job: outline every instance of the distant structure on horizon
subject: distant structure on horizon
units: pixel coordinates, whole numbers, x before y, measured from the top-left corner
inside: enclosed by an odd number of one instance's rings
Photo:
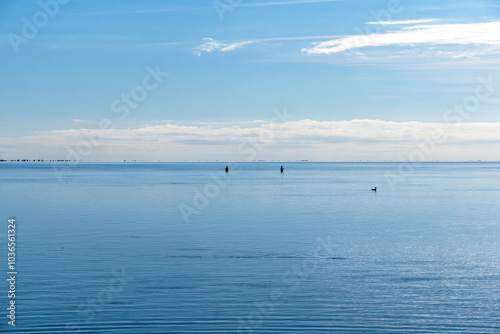
[[[0,162],[81,162],[77,160],[54,160],[36,159],[31,160],[27,159],[13,159],[9,160],[1,158],[0,157]]]

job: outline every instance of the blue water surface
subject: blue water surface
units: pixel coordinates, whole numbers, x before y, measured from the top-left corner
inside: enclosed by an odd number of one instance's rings
[[[500,327],[500,163],[423,163],[404,170],[399,163],[92,163],[70,164],[30,163],[0,163],[0,217],[3,221],[0,233],[4,272],[7,279],[7,219],[16,218],[16,327],[9,326],[7,315],[9,285],[5,279],[1,285],[0,332],[33,333],[455,333],[499,333]]]

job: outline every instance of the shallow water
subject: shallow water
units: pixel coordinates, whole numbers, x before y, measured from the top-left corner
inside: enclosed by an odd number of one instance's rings
[[[6,315],[8,284],[4,281],[0,300],[3,312],[0,330],[22,333],[326,333],[418,333],[499,333],[500,299],[500,163],[423,163],[391,185],[385,178],[388,173],[398,174],[399,163],[249,163],[231,164],[229,174],[223,173],[224,163],[139,163],[55,165],[0,163],[0,214],[5,224],[0,234],[2,248],[6,249],[7,219],[15,216],[17,223],[16,328],[8,327]],[[283,175],[278,171],[281,164],[286,167]]]

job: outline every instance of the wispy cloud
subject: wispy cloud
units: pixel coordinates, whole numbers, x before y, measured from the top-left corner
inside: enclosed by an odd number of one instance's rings
[[[204,51],[205,53],[222,52],[233,51],[246,45],[254,43],[256,41],[247,41],[227,42],[223,42],[217,41],[211,38],[204,38],[204,43],[196,47],[193,53],[199,57]]]
[[[204,38],[203,40],[204,42],[194,48],[193,54],[200,56],[204,53],[223,52],[233,51],[248,45],[266,42],[294,41],[302,40],[327,39],[340,37],[337,35],[327,35],[325,36],[299,36],[285,37],[263,38],[255,39],[251,40],[235,41],[218,41],[212,38]]]
[[[455,60],[477,59],[479,55],[479,52],[472,51],[458,52],[450,52],[438,51],[437,54],[440,55],[448,57]]]
[[[419,24],[440,21],[439,19],[418,19],[416,20],[412,20],[392,21],[379,21],[367,22],[367,24],[374,25],[376,24],[381,25],[400,25]]]
[[[312,46],[302,49],[303,53],[310,55],[326,55],[340,53],[352,49],[367,47],[377,47],[395,45],[417,45],[421,44],[474,45],[483,44],[497,47],[500,46],[500,21],[483,23],[459,24],[423,25],[416,25],[404,28],[398,31],[394,31],[386,33],[376,33],[364,35],[353,35],[322,42],[313,43]]]
[[[174,7],[152,8],[137,10],[106,12],[96,12],[91,14],[95,15],[124,14],[140,14],[163,13],[186,11],[213,10],[213,6],[200,7],[191,6],[189,7]],[[228,5],[234,8],[243,7],[256,7],[275,6],[298,5],[307,4],[322,3],[337,2],[345,0],[291,0],[287,1],[283,1],[257,2],[234,4],[231,5],[232,1],[228,1]]]

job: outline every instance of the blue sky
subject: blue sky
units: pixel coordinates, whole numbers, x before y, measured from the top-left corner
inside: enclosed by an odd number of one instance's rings
[[[495,134],[500,108],[500,85],[464,116],[453,118],[461,123],[471,123],[465,131],[449,128],[451,117],[443,117],[452,105],[465,103],[484,78],[500,83],[500,2],[492,0],[417,1],[413,0],[368,1],[354,0],[276,0],[90,1],[13,1],[2,0],[0,4],[0,61],[2,99],[0,103],[0,153],[8,157],[30,157],[34,154],[54,158],[63,158],[83,140],[85,131],[105,138],[93,146],[91,153],[80,154],[83,160],[153,159],[160,155],[166,160],[246,160],[236,148],[242,143],[258,135],[274,117],[274,110],[285,110],[293,116],[286,134],[276,132],[275,141],[258,153],[261,158],[326,160],[391,159],[406,156],[420,143],[428,139],[433,129],[447,128],[451,139],[439,144],[438,150],[425,158],[451,160],[486,159],[499,160],[498,139]],[[117,109],[126,106],[122,96],[143,93],[126,114]],[[157,69],[164,73],[159,82],[146,81],[155,88],[144,90],[144,78]],[[100,129],[99,121],[110,119],[114,130]],[[36,33],[26,34],[26,23],[38,25]],[[351,121],[352,133],[336,126]]]

